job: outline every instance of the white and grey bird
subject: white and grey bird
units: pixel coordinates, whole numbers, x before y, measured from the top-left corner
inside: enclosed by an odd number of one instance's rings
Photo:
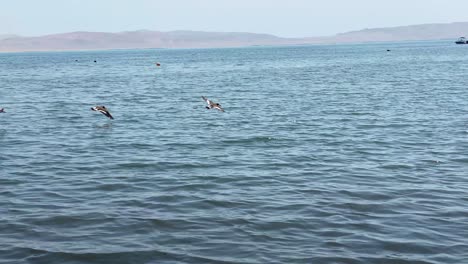
[[[115,119],[113,117],[105,106],[96,106],[91,108],[92,111],[97,111],[101,113],[111,119]]]
[[[222,112],[224,112],[224,110],[219,103],[216,103],[206,98],[207,97],[202,96],[202,98],[207,104],[206,109],[216,109]]]

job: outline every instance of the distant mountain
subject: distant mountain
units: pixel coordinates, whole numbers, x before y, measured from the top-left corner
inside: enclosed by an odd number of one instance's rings
[[[436,40],[440,40],[447,39],[454,40],[462,36],[468,36],[468,22],[456,22],[458,23],[442,24],[428,24],[405,26],[385,28],[381,28],[367,29],[338,34],[330,38],[324,38],[323,41],[340,43],[347,42],[375,42],[398,41]]]
[[[93,32],[76,32],[35,37],[23,37],[11,38],[0,40],[0,52],[29,51],[74,50],[124,49],[137,48],[197,48],[220,47],[231,47],[255,45],[275,45],[292,43],[291,40],[265,34],[241,33],[204,32],[192,31],[174,31],[170,32],[148,31],[136,31],[115,33]]]
[[[468,36],[468,21],[448,24],[430,24],[384,28],[367,29],[337,34],[336,36],[303,38],[283,38],[266,34],[228,32],[173,31],[169,32],[151,31],[144,30],[115,33],[95,32],[76,32],[33,37],[23,37],[12,35],[0,35],[0,52],[31,51],[72,50],[132,49],[145,48],[199,48],[232,47],[260,45],[289,45],[312,44],[370,42],[401,41],[449,39],[454,40],[461,36]]]

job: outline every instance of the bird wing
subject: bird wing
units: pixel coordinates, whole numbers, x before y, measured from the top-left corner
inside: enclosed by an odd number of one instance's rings
[[[212,103],[209,99],[206,98],[206,97],[202,96],[202,98],[210,107]]]
[[[99,109],[97,110],[106,116],[111,119],[114,119],[111,114],[107,111]]]
[[[222,112],[224,112],[224,109],[219,106],[216,106],[212,107]]]

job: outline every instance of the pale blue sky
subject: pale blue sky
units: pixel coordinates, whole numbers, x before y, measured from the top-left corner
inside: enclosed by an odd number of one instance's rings
[[[367,28],[429,23],[443,23],[468,21],[468,0],[0,0],[0,34],[38,35],[76,31],[102,31],[113,32],[144,29],[165,31],[179,30],[229,31],[268,33],[286,37],[297,37],[330,35],[342,32]]]

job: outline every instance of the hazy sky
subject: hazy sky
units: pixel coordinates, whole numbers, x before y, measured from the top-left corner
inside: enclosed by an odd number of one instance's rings
[[[342,32],[367,28],[429,23],[442,23],[468,21],[468,0],[0,0],[0,34],[13,33],[23,35],[37,35],[75,31],[102,31],[113,32],[146,29],[163,31],[180,30],[229,31],[268,33],[286,37],[297,37],[330,35]]]

